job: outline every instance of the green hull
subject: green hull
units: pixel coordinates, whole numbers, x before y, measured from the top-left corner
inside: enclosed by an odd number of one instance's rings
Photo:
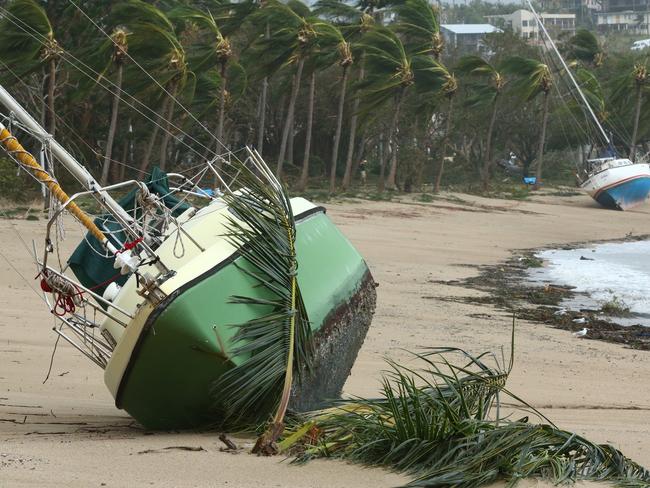
[[[231,325],[243,323],[259,315],[261,310],[254,306],[229,303],[232,295],[261,296],[263,289],[255,286],[252,278],[238,268],[247,265],[239,255],[234,255],[169,296],[152,312],[136,344],[118,390],[115,404],[125,410],[146,428],[157,429],[189,428],[217,422],[210,410],[219,392],[211,391],[216,380],[226,371],[246,358],[231,356],[235,328]],[[363,259],[320,209],[297,217],[296,247],[299,266],[298,280],[316,343],[314,373],[293,389],[292,407],[298,409],[314,408],[325,399],[338,397],[366,334],[375,306],[375,285]]]

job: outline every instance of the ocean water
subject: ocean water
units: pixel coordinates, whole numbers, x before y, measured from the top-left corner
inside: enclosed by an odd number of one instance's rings
[[[575,308],[579,306],[596,308],[604,303],[614,299],[621,301],[637,316],[637,320],[625,320],[624,323],[640,323],[650,326],[650,241],[637,241],[633,242],[599,244],[591,247],[568,250],[545,250],[536,255],[545,261],[545,268],[530,269],[530,277],[537,282],[548,282],[575,287],[575,292],[583,294],[583,298],[578,298],[577,303],[567,304],[568,308]]]

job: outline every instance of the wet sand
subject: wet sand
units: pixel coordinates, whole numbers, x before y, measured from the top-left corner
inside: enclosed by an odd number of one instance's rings
[[[142,431],[125,413],[116,409],[103,383],[102,371],[67,345],[60,345],[49,380],[43,385],[55,339],[51,329],[53,322],[37,295],[9,265],[6,259],[34,286],[35,267],[11,226],[15,226],[30,246],[33,238],[41,249],[44,221],[1,220],[0,225],[0,394],[0,486],[54,486],[285,487],[386,487],[398,485],[407,478],[378,469],[368,469],[340,462],[320,461],[296,468],[285,461],[223,452],[216,433],[155,433]],[[376,317],[345,389],[350,394],[375,396],[384,355],[405,359],[405,350],[426,346],[458,346],[475,353],[509,347],[511,316],[490,306],[446,301],[441,298],[482,293],[431,282],[466,278],[476,274],[476,265],[495,264],[508,258],[511,250],[650,234],[650,205],[624,213],[599,209],[587,196],[571,197],[536,196],[532,201],[494,200],[465,195],[447,195],[430,203],[353,201],[326,204],[330,216],[366,258],[379,285]],[[515,367],[508,386],[563,428],[572,429],[598,442],[610,442],[640,463],[650,467],[650,352],[627,349],[620,345],[574,338],[569,332],[519,320],[517,327]],[[68,256],[81,231],[70,221],[62,259]],[[533,480],[520,486],[548,486]],[[234,439],[245,447],[249,440]]]

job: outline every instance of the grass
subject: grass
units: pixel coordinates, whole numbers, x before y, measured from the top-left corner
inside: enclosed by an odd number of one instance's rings
[[[613,298],[606,302],[601,305],[601,311],[605,314],[612,317],[627,317],[631,316],[631,311],[629,306],[615,295]]]
[[[524,267],[529,268],[539,268],[544,266],[543,261],[539,258],[532,254],[528,254],[520,258],[520,262]]]

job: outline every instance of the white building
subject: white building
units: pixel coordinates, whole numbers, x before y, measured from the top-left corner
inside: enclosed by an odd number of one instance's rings
[[[519,9],[511,14],[487,16],[488,21],[494,25],[506,29],[510,29],[518,34],[523,38],[537,40],[540,38],[539,33],[539,27],[532,12],[523,9]],[[541,21],[552,36],[556,37],[560,34],[566,32],[572,36],[575,32],[575,22],[576,18],[575,14],[561,13],[547,13],[545,12],[540,14]]]
[[[441,30],[446,44],[451,48],[463,53],[470,52],[485,52],[485,48],[484,39],[487,34],[503,31],[491,24],[441,24]]]
[[[650,34],[650,12],[617,11],[615,12],[599,12],[596,16],[596,27],[599,32],[616,32],[623,31],[632,34]]]

